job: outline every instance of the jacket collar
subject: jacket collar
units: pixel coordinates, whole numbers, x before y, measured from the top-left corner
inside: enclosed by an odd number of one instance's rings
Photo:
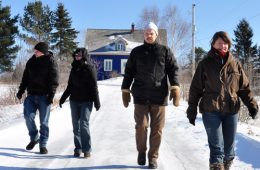
[[[157,40],[152,44],[150,44],[145,41],[144,40],[144,45],[147,47],[152,48],[156,47],[158,43]]]
[[[218,63],[222,64],[224,66],[229,64],[233,59],[234,58],[232,54],[230,53],[232,52],[227,52],[227,56],[223,58],[224,57],[219,56],[219,54],[212,49],[208,52],[208,56],[211,58],[212,58]]]

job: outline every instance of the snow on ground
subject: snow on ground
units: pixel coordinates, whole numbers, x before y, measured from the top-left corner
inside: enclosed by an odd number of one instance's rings
[[[69,169],[73,170],[94,169],[146,169],[148,166],[138,166],[136,162],[137,154],[135,146],[135,134],[133,112],[134,108],[132,102],[128,108],[124,108],[121,99],[121,92],[120,87],[122,78],[118,78],[99,82],[99,87],[101,104],[101,108],[97,113],[94,108],[91,116],[90,125],[92,140],[92,154],[89,159],[79,158],[74,158],[73,153],[74,147],[69,102],[65,103],[62,108],[56,108],[52,111],[50,119],[50,136],[48,144],[49,155],[40,155],[39,150],[37,145],[32,151],[26,151],[25,148],[29,141],[28,134],[23,118],[18,119],[14,121],[7,126],[0,128],[0,170],[14,170],[23,169],[27,170],[36,169]],[[208,163],[209,151],[207,143],[207,139],[200,115],[197,117],[195,127],[189,124],[185,112],[187,106],[187,102],[181,102],[181,106],[175,107],[170,103],[167,109],[166,120],[160,152],[158,161],[160,170],[204,170],[208,169]],[[260,128],[239,123],[236,141],[236,151],[237,155],[233,165],[232,170],[245,170],[260,169]],[[20,104],[18,107],[22,113],[22,108]]]

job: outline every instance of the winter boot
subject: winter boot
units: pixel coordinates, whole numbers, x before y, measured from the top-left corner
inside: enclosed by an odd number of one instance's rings
[[[48,152],[47,148],[45,147],[40,147],[40,154],[47,154]]]
[[[146,163],[146,153],[140,153],[139,151],[137,161],[138,165],[145,165]]]
[[[84,156],[83,157],[85,158],[89,158],[91,156],[90,152],[84,152]]]
[[[37,141],[30,141],[30,143],[26,146],[26,150],[32,150],[35,146],[35,145],[39,143],[39,140],[35,140]]]
[[[80,157],[81,152],[77,151],[74,152],[74,157]]]
[[[224,165],[220,163],[213,163],[215,164],[210,164],[210,166],[209,170],[225,170],[224,167]]]
[[[229,160],[224,160],[224,169],[226,170],[230,170],[230,168],[233,162],[233,159]]]
[[[157,169],[158,165],[156,160],[150,160],[149,162],[148,169]]]

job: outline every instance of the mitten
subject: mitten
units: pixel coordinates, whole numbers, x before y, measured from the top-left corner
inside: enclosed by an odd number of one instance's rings
[[[98,111],[99,110],[101,106],[99,101],[95,101],[94,104],[95,109],[96,107],[96,111]]]
[[[66,100],[67,99],[62,96],[59,101],[59,105],[61,109],[62,108],[62,104],[64,104]]]
[[[171,101],[173,98],[173,105],[177,107],[178,105],[179,107],[180,95],[180,87],[178,86],[172,86],[170,91],[170,95],[169,100]]]
[[[193,125],[194,127],[195,125],[195,119],[189,119],[189,123]]]
[[[124,107],[126,107],[127,108],[129,104],[129,103],[131,100],[130,91],[125,89],[123,90],[122,91],[122,98]]]
[[[254,119],[258,118],[258,114],[257,116],[258,110],[254,108],[250,109],[249,110],[249,114],[252,118],[253,119]]]
[[[189,105],[186,111],[187,115],[188,120],[189,118],[189,123],[195,126],[195,121],[197,113],[197,106],[193,105]]]
[[[16,97],[20,100],[22,98],[23,92],[19,90],[17,94],[16,93]]]

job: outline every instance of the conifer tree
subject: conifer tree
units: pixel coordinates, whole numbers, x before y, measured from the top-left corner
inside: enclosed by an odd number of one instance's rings
[[[195,66],[196,68],[198,64],[207,54],[207,52],[201,47],[195,47]],[[188,62],[189,60],[188,64],[188,67],[191,67],[192,63],[192,53],[190,52],[187,57],[188,57]]]
[[[248,77],[250,84],[254,84],[255,79],[254,79],[256,71],[255,66],[256,68],[257,63],[257,59],[256,61],[257,55],[257,45],[253,45],[252,39],[253,37],[253,31],[248,22],[244,19],[242,19],[237,26],[236,30],[234,30],[235,39],[233,39],[234,43],[234,49],[233,54],[238,58],[241,60],[242,64],[246,74]]]
[[[43,6],[43,5],[41,1],[36,1],[34,2],[29,2],[27,6],[25,6],[24,10],[24,14],[23,16],[20,20],[21,25],[25,33],[21,35],[24,40],[29,44],[33,45],[40,41],[50,42],[51,38],[51,32],[53,29],[53,13],[48,6],[49,5]]]
[[[234,53],[241,61],[244,64],[249,62],[250,57],[254,57],[253,56],[257,50],[255,46],[253,46],[252,38],[253,36],[253,31],[248,22],[244,19],[242,19],[237,26],[236,30],[234,30],[235,39],[233,39],[234,43]]]
[[[15,57],[16,59],[16,54],[19,49],[20,48],[16,45],[15,44],[15,39],[19,32],[18,30],[18,26],[16,26],[16,24],[18,21],[18,15],[11,18],[11,16],[10,7],[3,7],[2,9],[1,2],[0,0],[0,70],[3,71],[11,71],[12,69],[13,64]]]
[[[254,63],[254,68],[258,71],[256,72],[260,73],[260,47],[258,47],[257,52],[255,56],[253,61]]]
[[[54,43],[53,48],[57,49],[60,57],[65,58],[71,55],[71,54],[75,49],[77,46],[77,42],[74,42],[75,38],[77,37],[78,31],[77,31],[73,28],[71,28],[71,24],[72,22],[70,16],[69,18],[69,14],[62,3],[58,3],[58,6],[54,16],[54,25],[56,32],[55,31],[52,35],[52,42]]]

